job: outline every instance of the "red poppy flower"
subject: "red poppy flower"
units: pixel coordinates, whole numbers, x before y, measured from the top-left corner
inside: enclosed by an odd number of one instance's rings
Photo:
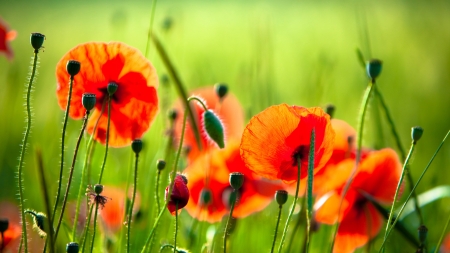
[[[109,146],[118,147],[129,145],[134,140],[140,138],[148,130],[158,111],[158,99],[156,91],[158,84],[157,74],[153,66],[138,50],[120,42],[103,43],[99,42],[92,42],[79,45],[66,53],[58,63],[56,68],[57,84],[57,96],[60,107],[65,111],[69,86],[69,76],[66,70],[67,60],[78,60],[81,64],[81,71],[75,76],[69,115],[74,119],[80,119],[84,116],[85,110],[81,102],[83,92],[96,94],[96,104],[87,126],[88,133],[92,134],[97,120],[100,116],[98,127],[94,135],[95,140],[105,144],[108,112],[106,104],[101,116],[102,107],[108,97],[107,88],[108,83],[113,82],[119,85],[117,92],[112,96],[111,111],[111,121],[109,139]]]
[[[242,159],[249,168],[261,176],[271,179],[281,179],[286,182],[294,182],[297,178],[297,164],[296,157],[299,156],[301,161],[301,178],[307,177],[308,159],[311,133],[314,128],[315,132],[315,161],[314,168],[315,172],[322,168],[331,156],[333,149],[334,132],[331,127],[329,116],[320,108],[307,108],[295,106],[288,106],[287,103],[270,107],[253,117],[245,128],[240,146]]]
[[[189,190],[187,186],[187,180],[185,176],[180,174],[177,174],[175,178],[174,186],[173,187],[167,207],[171,214],[174,215],[177,210],[185,207],[189,201]],[[165,196],[166,200],[168,198],[169,190],[170,185],[166,187],[165,192]]]
[[[230,172],[240,172],[244,174],[244,181],[243,185],[239,190],[238,201],[235,206],[233,213],[233,217],[244,217],[263,209],[272,202],[275,191],[281,188],[280,183],[276,182],[271,182],[258,176],[246,167],[241,158],[239,152],[239,142],[230,140],[224,149],[216,149],[204,154],[196,159],[184,172],[189,176],[189,190],[191,194],[191,200],[186,207],[189,214],[199,220],[204,220],[213,223],[221,220],[223,216],[227,214],[229,206],[229,196],[232,190],[228,180]],[[210,203],[205,205],[201,198],[202,191],[207,191],[208,189],[211,194]],[[208,180],[206,175],[208,172],[209,175]]]
[[[219,98],[213,86],[201,88],[191,91],[191,94],[203,99],[208,108],[212,110],[221,119],[225,129],[225,140],[230,139],[236,139],[241,138],[244,124],[244,115],[242,107],[236,97],[230,92],[223,98],[222,103],[219,102]],[[184,146],[189,148],[188,158],[190,162],[194,161],[200,154],[191,124],[188,122],[185,132],[183,144]],[[197,125],[200,129],[202,147],[204,152],[211,148],[215,149],[216,145],[211,143],[201,126],[204,109],[198,103],[192,102],[191,107],[195,112]],[[175,102],[174,109],[178,111],[180,116],[177,117],[175,124],[175,135],[176,139],[179,139],[181,135],[184,111],[182,102],[180,100]]]
[[[355,249],[364,245],[379,232],[382,225],[382,217],[375,208],[361,193],[367,193],[380,203],[391,204],[401,172],[401,164],[397,155],[393,149],[384,149],[370,153],[361,161],[353,181],[343,201],[340,218],[340,224],[335,243],[334,252],[341,253],[353,252]],[[355,160],[350,158],[343,161],[336,166],[333,179],[330,183],[336,189],[318,197],[315,207],[317,211],[315,216],[317,221],[324,223],[331,224],[337,221],[339,204],[341,199],[343,188],[355,165]]]
[[[3,243],[0,236],[0,252],[15,252],[19,245],[21,234],[20,215],[19,217],[20,212],[17,206],[9,202],[0,202],[0,219],[7,219],[9,224],[7,230],[3,233],[4,239]],[[3,244],[3,250],[1,247]]]
[[[1,19],[0,20],[0,53],[4,53],[9,60],[12,60],[13,56],[13,52],[8,42],[14,39],[15,39],[16,35],[17,35],[16,31],[12,30],[9,30],[9,29],[6,23]]]

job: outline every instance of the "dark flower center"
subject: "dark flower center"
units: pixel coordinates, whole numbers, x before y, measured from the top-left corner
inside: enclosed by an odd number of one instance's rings
[[[302,162],[304,159],[308,159],[310,146],[304,145],[300,145],[302,146],[297,147],[292,154],[292,166],[298,166],[297,159],[300,159]]]

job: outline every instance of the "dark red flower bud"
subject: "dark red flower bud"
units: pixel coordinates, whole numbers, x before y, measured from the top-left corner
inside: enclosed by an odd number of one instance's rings
[[[169,208],[168,209],[172,215],[175,215],[176,208],[178,205],[178,209],[184,208],[187,204],[189,200],[189,196],[190,196],[188,187],[187,186],[187,182],[186,177],[180,174],[177,174],[175,178],[173,189],[171,193],[167,208]],[[166,187],[165,192],[165,197],[167,201],[169,190],[170,185]]]

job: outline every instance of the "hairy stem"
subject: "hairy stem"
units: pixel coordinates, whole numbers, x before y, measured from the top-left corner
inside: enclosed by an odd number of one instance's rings
[[[272,244],[271,253],[275,252],[274,251],[277,235],[279,225],[281,216],[282,209],[282,205],[279,205],[279,210],[278,214],[277,221],[275,229],[273,242]]]
[[[138,167],[138,160],[139,156],[137,152],[136,154],[135,161],[134,180],[134,185],[133,194],[130,206],[128,212],[128,220],[127,227],[128,225],[127,232],[127,252],[130,252],[130,239],[131,227],[131,223],[133,212],[133,208],[135,200],[136,193],[137,187]]]

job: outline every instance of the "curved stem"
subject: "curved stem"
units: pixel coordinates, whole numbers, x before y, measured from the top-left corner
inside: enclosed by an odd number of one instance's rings
[[[152,6],[150,18],[149,31],[146,46],[145,57],[148,58],[148,54],[149,50],[148,50],[150,43],[151,35],[153,31],[153,22],[155,13],[156,5],[157,0],[153,0],[152,2]]]
[[[60,164],[60,168],[58,186],[56,198],[52,215],[52,219],[54,222],[57,209],[61,191],[64,162],[64,154],[65,134],[68,118],[70,107],[72,91],[73,86],[74,76],[70,76],[69,88],[67,101],[66,108],[64,116],[64,120],[62,132],[61,143],[61,151]],[[58,232],[56,232],[55,237],[56,237]]]
[[[135,161],[134,181],[134,185],[133,194],[131,202],[128,213],[128,221],[127,226],[128,224],[127,233],[127,252],[130,252],[130,239],[131,223],[133,212],[133,208],[135,200],[136,193],[137,187],[138,167],[138,160],[139,156],[137,152],[136,154]]]
[[[190,102],[193,100],[196,100],[203,108],[206,112],[208,109],[204,103],[204,101],[203,101],[199,98],[195,96],[192,96],[187,99],[189,103]]]
[[[21,243],[19,248],[19,252],[21,252],[22,244],[23,242],[25,253],[28,253],[28,242],[26,228],[26,222],[24,208],[24,201],[22,180],[22,171],[25,153],[26,153],[26,148],[28,144],[27,142],[31,128],[31,105],[30,101],[31,93],[31,89],[35,75],[37,67],[38,54],[38,50],[34,50],[34,55],[32,69],[31,74],[27,88],[26,103],[26,110],[27,124],[26,128],[22,142],[18,168],[18,176],[19,198],[21,214],[22,230],[22,234]]]
[[[275,230],[273,241],[272,247],[271,249],[271,253],[275,252],[274,251],[277,235],[277,233],[278,229],[281,216],[282,209],[282,205],[279,205],[279,210],[278,214],[277,221],[276,225]]]
[[[177,252],[176,247],[177,243],[177,239],[178,223],[178,201],[176,201],[175,218],[175,226],[174,243],[174,249],[173,247],[174,251],[172,252],[176,253]]]
[[[230,221],[233,217],[232,216],[233,211],[235,206],[237,194],[235,189],[233,189],[232,196],[231,195],[232,201],[232,202],[229,214],[226,225],[224,233],[223,241],[224,253],[226,253],[226,245],[228,233],[230,222]]]
[[[296,156],[297,162],[297,168],[298,166],[296,190],[293,203],[291,209],[287,218],[286,222],[282,236],[278,249],[278,252],[281,253],[281,252],[287,232],[289,225],[289,223],[291,219],[294,212],[298,197],[299,188],[300,184],[301,172],[301,161],[299,156]]]
[[[77,156],[79,148],[80,143],[83,136],[84,131],[86,127],[89,115],[89,111],[86,111],[82,127],[76,145],[72,162],[70,170],[69,178],[68,179],[67,186],[62,205],[60,216],[57,225],[55,235],[55,243],[57,238],[60,226],[63,218],[64,212],[68,197],[72,180]]]
[[[92,253],[94,248],[95,237],[96,233],[96,225],[98,210],[98,202],[96,202],[95,205],[95,211],[93,225],[93,234],[91,243],[91,247],[90,252]]]
[[[156,181],[155,188],[155,195],[157,207],[157,213],[159,213],[161,209],[160,205],[159,192],[159,185],[161,172],[162,171],[158,170]]]
[[[108,116],[106,134],[105,149],[105,153],[101,168],[100,174],[99,177],[98,184],[101,184],[103,173],[106,163],[108,153],[109,139],[110,124],[111,112],[111,96],[109,96],[108,99]]]

